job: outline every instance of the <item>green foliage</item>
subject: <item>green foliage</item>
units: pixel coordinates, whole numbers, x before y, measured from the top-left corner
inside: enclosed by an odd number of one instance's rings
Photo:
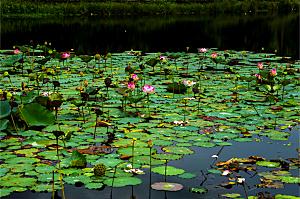
[[[77,167],[82,168],[86,167],[87,161],[86,162],[86,157],[82,154],[80,153],[76,150],[72,152],[72,156],[70,158],[70,166],[73,167]]]

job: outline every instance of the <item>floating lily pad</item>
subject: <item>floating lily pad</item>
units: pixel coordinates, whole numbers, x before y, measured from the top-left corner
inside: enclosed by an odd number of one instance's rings
[[[182,169],[177,168],[172,166],[168,166],[165,168],[165,166],[158,166],[160,167],[156,167],[152,168],[152,172],[157,173],[163,175],[165,175],[165,170],[166,168],[166,175],[172,176],[173,175],[179,175],[184,173],[185,171]]]
[[[190,173],[186,172],[178,176],[179,177],[185,179],[191,179],[196,177],[197,175],[193,173]]]
[[[132,185],[137,185],[142,183],[142,180],[136,177],[119,177],[115,178],[112,178],[106,179],[103,183],[109,186],[116,187],[122,187]]]
[[[163,182],[158,182],[153,184],[152,183],[151,188],[155,190],[166,191],[178,191],[182,189],[183,189],[183,185],[177,183]]]
[[[87,183],[85,186],[86,188],[91,189],[99,189],[103,187],[103,183],[98,183],[90,182],[92,183]]]
[[[163,151],[170,153],[172,153],[182,155],[190,154],[194,153],[193,151],[186,147],[180,147],[172,146],[168,146],[170,147],[165,147],[164,146]]]
[[[241,195],[238,193],[230,193],[226,194],[223,194],[221,195],[227,198],[240,198]]]
[[[255,163],[259,166],[261,166],[275,168],[280,166],[280,163],[278,162],[262,161],[258,161]]]
[[[203,194],[208,192],[208,189],[204,187],[192,187],[194,188],[190,188],[189,191],[193,193]]]

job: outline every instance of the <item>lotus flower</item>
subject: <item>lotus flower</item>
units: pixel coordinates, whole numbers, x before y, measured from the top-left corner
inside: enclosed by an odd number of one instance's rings
[[[270,75],[274,77],[275,75],[276,77],[277,73],[276,68],[274,68],[270,71]]]
[[[68,52],[63,52],[61,55],[61,59],[63,59],[64,60],[69,58],[70,57],[70,53]]]
[[[186,86],[190,87],[196,84],[196,82],[189,80],[183,80],[183,84]]]
[[[138,81],[139,79],[139,77],[135,74],[131,74],[131,78],[135,81]]]
[[[226,171],[223,171],[222,175],[225,176],[226,176],[231,173],[229,170],[224,170]]]
[[[144,93],[149,94],[151,94],[155,92],[155,87],[147,84],[145,85],[144,85],[142,89]]]
[[[243,184],[245,182],[245,178],[237,178],[237,182],[240,184]]]
[[[212,60],[213,59],[216,59],[218,55],[216,52],[213,52],[211,55]]]
[[[253,76],[257,77],[258,80],[261,80],[262,78],[263,77],[259,74],[256,74]]]
[[[22,52],[18,49],[16,49],[12,52],[15,54],[20,54]]]
[[[127,86],[128,89],[133,90],[135,89],[135,85],[134,82],[129,82]]]
[[[263,63],[262,62],[258,62],[257,67],[260,71],[261,70],[263,69]]]
[[[198,48],[198,52],[201,53],[206,53],[207,51],[207,49],[205,48]]]

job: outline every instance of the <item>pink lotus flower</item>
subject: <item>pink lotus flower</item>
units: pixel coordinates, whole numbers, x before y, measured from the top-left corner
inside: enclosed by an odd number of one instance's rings
[[[144,85],[142,89],[144,93],[149,94],[156,92],[155,91],[155,87],[147,84],[145,85]]]
[[[134,82],[129,82],[127,86],[128,89],[133,90],[135,89],[135,85]]]
[[[262,62],[258,62],[257,67],[258,69],[262,70],[263,68],[263,63]]]
[[[205,48],[198,48],[198,52],[201,53],[206,53],[207,51],[207,49]]]
[[[213,59],[216,59],[218,55],[216,52],[213,52],[211,55],[212,60]]]
[[[224,176],[226,176],[231,173],[230,170],[224,170],[222,174]]]
[[[135,81],[138,81],[139,79],[137,75],[135,74],[131,74],[131,78]]]
[[[12,52],[15,54],[20,54],[22,52],[18,49],[16,49]]]
[[[66,59],[70,57],[70,53],[68,52],[63,52],[61,55],[61,59]]]
[[[276,76],[277,74],[276,68],[273,68],[270,72],[271,77],[272,76]]]
[[[166,57],[164,56],[160,56],[160,60],[162,61],[166,61]]]
[[[258,80],[261,80],[262,78],[263,77],[259,74],[256,74],[253,76],[257,77]]]

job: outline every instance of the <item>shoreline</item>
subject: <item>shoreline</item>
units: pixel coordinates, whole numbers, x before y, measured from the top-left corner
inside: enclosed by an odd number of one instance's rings
[[[18,1],[12,2],[8,0],[3,0],[0,5],[1,9],[1,17],[17,17],[21,16],[32,17],[67,16],[100,16],[104,17],[109,16],[164,16],[205,15],[232,14],[254,15],[265,14],[273,14],[277,15],[282,14],[295,13],[299,12],[300,3],[295,1],[280,1],[275,2],[265,1],[258,1],[252,2],[235,0],[209,3],[176,3],[169,1],[147,2],[138,2],[122,3],[113,1],[107,2],[59,2],[61,3],[35,2],[28,0]]]

